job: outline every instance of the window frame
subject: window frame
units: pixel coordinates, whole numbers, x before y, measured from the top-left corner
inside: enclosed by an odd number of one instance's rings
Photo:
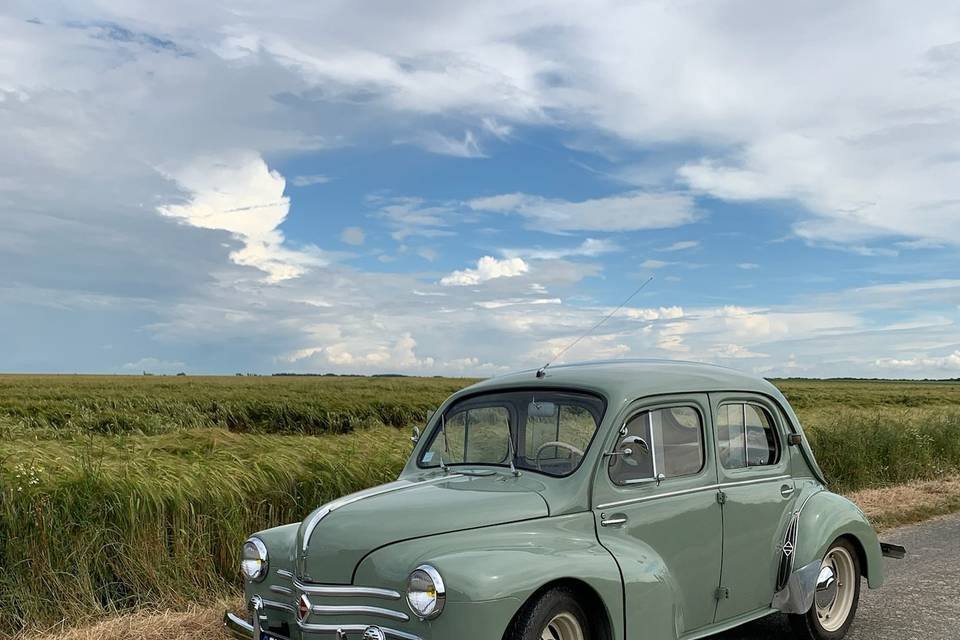
[[[519,471],[535,473],[548,478],[563,479],[572,477],[585,467],[584,463],[596,444],[599,448],[598,439],[602,439],[607,431],[605,424],[609,418],[610,400],[607,394],[595,389],[575,386],[547,386],[540,388],[523,386],[486,389],[458,397],[452,395],[429,421],[427,434],[420,441],[410,456],[415,457],[417,469],[428,471],[440,469],[438,465],[423,462],[423,455],[429,451],[441,433],[440,422],[454,408],[472,409],[477,407],[504,406],[492,400],[486,400],[500,394],[523,393],[554,393],[588,397],[599,402],[596,426],[591,437],[577,466],[566,474],[553,474],[530,467],[518,467]],[[525,438],[520,438],[519,432],[512,429],[510,436],[516,456],[525,455]],[[467,466],[509,468],[509,461],[502,463],[492,463],[486,462],[445,464],[450,469]],[[509,406],[510,425],[519,425],[519,414],[514,406]]]
[[[716,456],[719,467],[727,473],[746,472],[755,469],[761,470],[774,468],[780,466],[783,461],[784,453],[783,440],[780,433],[781,428],[777,419],[772,411],[762,403],[752,399],[741,399],[734,398],[722,400],[716,407],[714,418],[715,442]],[[745,407],[742,411],[743,421],[742,427],[743,443],[743,452],[745,465],[741,467],[727,467],[723,462],[720,455],[720,444],[718,419],[719,411],[725,407],[739,405]],[[763,412],[769,420],[771,428],[774,434],[776,457],[772,462],[762,465],[750,465],[749,446],[747,435],[746,413],[745,406],[751,406]]]
[[[674,403],[640,408],[630,413],[617,430],[617,437],[614,442],[613,453],[618,450],[620,441],[627,435],[625,431],[628,423],[636,417],[645,413],[650,414],[647,423],[651,442],[647,442],[651,449],[652,477],[646,478],[637,478],[624,481],[619,481],[610,474],[613,466],[607,463],[607,477],[614,486],[623,487],[658,482],[658,470],[656,447],[653,442],[654,437],[652,419],[652,412],[681,408],[690,409],[696,412],[699,421],[701,454],[701,466],[697,471],[692,473],[665,477],[659,481],[661,483],[673,480],[695,477],[704,473],[708,466],[708,455],[707,422],[703,411],[695,404],[687,402]]]

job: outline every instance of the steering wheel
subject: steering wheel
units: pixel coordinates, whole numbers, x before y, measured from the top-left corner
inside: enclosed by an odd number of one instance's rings
[[[541,462],[541,455],[545,448],[556,447],[567,449],[573,454],[582,458],[584,454],[584,451],[573,445],[562,441],[552,441],[544,443],[537,448],[535,455],[535,460],[538,470],[542,471]]]

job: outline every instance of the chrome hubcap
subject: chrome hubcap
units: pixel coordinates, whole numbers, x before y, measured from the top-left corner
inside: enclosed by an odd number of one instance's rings
[[[583,640],[584,637],[583,632],[577,620],[572,614],[564,612],[557,615],[549,621],[540,636],[541,640]]]
[[[820,625],[827,632],[838,631],[846,622],[852,609],[858,579],[853,558],[845,548],[837,547],[830,550],[823,561],[818,579],[815,597],[815,604]]]

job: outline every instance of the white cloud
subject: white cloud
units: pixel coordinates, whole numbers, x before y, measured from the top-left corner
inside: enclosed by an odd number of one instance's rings
[[[719,345],[710,350],[718,357],[725,359],[741,359],[764,358],[770,358],[769,354],[752,351],[749,349],[739,345],[730,343],[725,345]]]
[[[455,271],[439,280],[441,285],[448,286],[463,286],[474,285],[498,278],[512,278],[527,273],[530,268],[522,258],[510,258],[499,260],[491,256],[484,256],[478,260],[476,268]]]
[[[674,264],[671,262],[653,259],[648,259],[643,261],[640,266],[645,269],[659,269]]]
[[[472,131],[466,130],[461,138],[450,137],[435,131],[427,132],[412,140],[413,143],[432,153],[462,158],[482,158],[486,157],[480,147],[477,139]]]
[[[146,357],[133,362],[129,362],[123,365],[121,369],[128,372],[163,373],[177,373],[183,371],[186,367],[185,362],[175,361],[168,361],[153,357]]]
[[[357,246],[362,245],[365,241],[366,235],[362,228],[358,227],[347,227],[342,230],[340,237],[341,241],[347,244]]]
[[[456,218],[457,211],[455,206],[447,203],[429,204],[423,198],[407,197],[396,197],[388,198],[374,195],[367,198],[368,203],[378,207],[377,216],[386,221],[389,227],[393,229],[391,236],[399,242],[415,236],[433,238],[455,235],[451,227]]]
[[[874,364],[877,367],[883,369],[906,370],[910,371],[925,370],[960,371],[960,349],[944,356],[921,356],[910,358],[899,359],[895,358],[885,358],[877,359]]]
[[[746,270],[755,270],[760,268],[760,264],[746,262],[744,263],[738,263],[737,266],[739,269]]]
[[[478,211],[495,212],[519,215],[528,219],[528,227],[547,232],[555,232],[583,230],[608,231],[634,231],[677,227],[694,222],[700,218],[692,197],[683,193],[630,192],[624,194],[575,202],[557,199],[550,199],[522,193],[512,193],[474,199],[468,202],[469,207]]]
[[[507,140],[510,136],[512,132],[512,127],[502,123],[493,117],[484,117],[481,122],[484,129],[497,138],[501,140]]]
[[[499,252],[507,258],[518,257],[539,260],[552,260],[570,257],[594,257],[609,253],[621,251],[621,247],[614,242],[606,239],[587,238],[579,246],[554,249],[531,248],[521,249],[503,249]]]
[[[186,165],[163,171],[190,195],[185,204],[167,204],[157,207],[161,214],[178,219],[194,227],[228,231],[241,240],[244,246],[230,254],[231,260],[239,265],[256,267],[267,274],[268,281],[277,282],[300,276],[311,267],[326,265],[328,261],[323,252],[313,246],[294,251],[285,246],[283,233],[279,229],[289,210],[289,198],[283,195],[285,180],[277,171],[271,171],[257,153],[244,151],[218,156],[198,157]]]
[[[327,183],[331,180],[328,176],[317,174],[315,175],[302,175],[294,176],[290,181],[294,186],[303,187]]]
[[[691,240],[689,241],[679,241],[674,243],[669,246],[658,249],[658,251],[666,252],[683,251],[699,248],[701,245],[700,241]]]

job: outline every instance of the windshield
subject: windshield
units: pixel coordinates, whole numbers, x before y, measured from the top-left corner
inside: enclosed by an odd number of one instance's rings
[[[577,469],[603,417],[605,402],[599,397],[582,392],[537,390],[496,392],[466,398],[451,406],[439,419],[419,460],[419,467],[432,467],[466,465],[489,465],[509,467],[512,461],[514,467],[564,477]]]

